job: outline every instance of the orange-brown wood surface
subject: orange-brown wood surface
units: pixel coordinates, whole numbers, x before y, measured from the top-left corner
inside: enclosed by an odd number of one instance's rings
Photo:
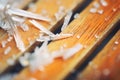
[[[34,10],[31,8],[28,10],[32,12],[33,10],[36,13],[40,14],[40,12],[41,14],[43,10],[46,10],[47,14],[47,16],[51,18],[53,20],[50,23],[42,21],[38,21],[42,24],[47,28],[50,30],[50,29],[55,28],[55,24],[56,26],[66,14],[69,10],[73,10],[74,9],[78,6],[84,1],[82,0],[61,0],[59,4],[58,3],[57,4],[58,0],[39,0],[34,7],[35,7],[36,10]],[[16,46],[16,44],[14,39],[14,37],[12,41],[7,43],[5,47],[3,48],[1,44],[2,44],[2,41],[6,41],[8,39],[8,35],[7,34],[3,34],[0,38],[0,73],[4,71],[5,69],[9,67],[8,63],[7,62],[8,59],[12,59],[16,60],[19,56],[23,54]],[[40,31],[27,21],[25,22],[27,23],[29,27],[29,31],[24,32],[23,30],[18,27],[18,29],[20,36],[21,36],[26,48],[26,50],[31,47],[31,43],[30,43],[31,41],[33,45],[34,44],[40,33]],[[56,20],[54,15],[58,12],[60,6],[63,6],[65,9],[65,11],[63,15],[61,15],[59,20],[58,21]],[[4,51],[8,48],[6,47],[11,47],[12,50],[6,55],[5,56]]]
[[[120,73],[120,29],[115,36],[113,38],[104,48],[94,59],[94,61],[93,59],[82,73],[79,73],[81,74],[77,77],[79,77],[78,80],[120,80],[120,75],[119,77]]]
[[[30,71],[29,67],[26,68],[21,71],[15,78],[15,80],[29,80],[30,78],[34,78],[37,80],[63,80],[63,78],[69,74],[75,67],[75,66],[79,64],[80,65],[90,54],[95,48],[105,37],[114,27],[115,24],[119,21],[120,15],[120,0],[106,0],[108,4],[108,6],[100,6],[100,10],[101,9],[104,11],[103,14],[95,13],[91,13],[90,10],[93,6],[94,3],[97,2],[99,3],[99,1],[95,0],[81,13],[80,13],[79,17],[71,22],[70,25],[61,33],[73,33],[74,35],[73,37],[57,41],[51,42],[48,46],[49,50],[51,51],[55,51],[59,49],[59,48],[65,44],[67,49],[68,48],[74,46],[74,45],[79,43],[83,45],[85,47],[77,53],[71,58],[67,60],[64,60],[60,58],[56,59],[55,60],[53,63],[47,66],[46,66],[44,71],[39,71],[39,70],[35,72],[34,73]],[[81,36],[80,37],[78,40],[77,36]],[[113,9],[116,9],[114,12]]]

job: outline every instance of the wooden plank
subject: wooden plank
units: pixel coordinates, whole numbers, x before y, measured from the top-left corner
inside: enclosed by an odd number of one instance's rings
[[[100,8],[104,11],[103,14],[93,13],[90,12],[90,10],[93,6],[94,3],[97,2],[99,3],[100,2],[96,0],[88,6],[81,14],[80,12],[79,18],[76,19],[71,22],[70,25],[61,33],[74,33],[74,36],[70,38],[65,39],[57,41],[55,41],[49,44],[48,47],[51,52],[54,51],[59,50],[61,46],[67,45],[66,46],[65,48],[68,48],[74,46],[74,45],[79,43],[83,45],[85,47],[77,53],[71,58],[67,60],[64,60],[60,58],[55,59],[55,61],[51,64],[45,67],[44,71],[39,71],[39,70],[34,72],[34,73],[30,71],[30,68],[28,67],[22,70],[15,78],[15,80],[27,80],[31,78],[35,78],[37,80],[63,80],[65,77],[66,76],[79,64],[79,65],[86,59],[88,55],[89,56],[92,51],[105,37],[114,27],[115,24],[119,21],[120,15],[120,10],[119,6],[120,2],[119,0],[112,1],[114,0],[107,0],[108,6],[100,6]],[[117,11],[113,11],[114,7],[116,10]],[[80,37],[80,38],[78,37],[79,35]]]
[[[80,4],[84,1],[82,0],[61,0],[58,4],[58,0],[39,0],[34,7],[35,7],[35,8],[34,12],[40,14],[38,13],[42,13],[43,10],[46,10],[47,14],[47,16],[51,18],[52,19],[51,23],[48,23],[43,21],[39,21],[40,23],[50,30],[50,29],[53,30],[57,27],[58,27],[57,25],[61,24],[62,22],[60,23],[60,22],[69,10],[73,10],[77,7],[81,5]],[[4,35],[4,37],[3,35],[1,39],[0,37],[0,73],[1,73],[7,68],[11,65],[8,64],[8,60],[12,59],[13,60],[19,59],[18,58],[19,56],[23,54],[16,46],[15,40],[13,38],[11,42],[8,42],[4,48],[2,46],[2,41],[6,41],[8,39],[8,35]],[[19,32],[25,45],[26,49],[26,50],[31,49],[30,47],[34,44],[35,44],[37,38],[39,37],[40,31],[27,21],[26,22],[26,23],[29,27],[29,31],[24,32],[24,31],[19,28],[18,29]],[[58,11],[61,6],[63,6],[65,9],[63,13],[64,14],[60,16],[59,19],[60,20],[56,20],[55,16],[54,16]],[[11,47],[12,50],[6,55],[4,53],[6,49],[6,48],[10,47]],[[30,9],[28,10],[32,11],[34,10]],[[49,8],[48,6],[49,4]]]
[[[120,75],[119,77],[120,73],[120,67],[119,69],[120,65],[120,49],[119,51],[120,47],[120,29],[113,38],[104,48],[93,60],[89,62],[89,64],[84,71],[80,73],[78,80],[89,80],[87,79],[92,80],[120,80]]]

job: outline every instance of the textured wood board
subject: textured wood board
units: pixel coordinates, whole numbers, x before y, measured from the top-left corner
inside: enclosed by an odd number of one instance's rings
[[[90,62],[89,61],[89,65],[85,68],[86,69],[82,71],[84,72],[82,72],[77,76],[79,77],[78,80],[89,80],[87,79],[92,80],[119,80],[120,78],[120,67],[119,69],[120,65],[120,30],[119,30],[110,42],[105,46],[101,52],[99,52],[97,56]]]
[[[57,41],[55,41],[49,44],[48,46],[50,51],[55,51],[59,49],[59,48],[65,44],[67,47],[65,48],[68,48],[74,46],[74,45],[79,43],[83,45],[85,47],[77,53],[76,54],[76,55],[69,59],[64,61],[64,60],[60,58],[56,59],[53,63],[45,67],[45,69],[43,72],[39,70],[33,73],[30,71],[29,67],[26,68],[21,71],[20,74],[17,75],[15,80],[20,80],[20,79],[24,80],[28,80],[33,77],[34,78],[35,78],[38,80],[61,80],[65,78],[70,72],[74,71],[74,67],[75,69],[76,65],[80,65],[90,54],[96,47],[96,46],[100,44],[100,43],[114,27],[117,22],[119,21],[120,15],[120,10],[119,6],[120,2],[119,0],[112,1],[110,0],[106,0],[108,4],[105,8],[105,6],[100,6],[100,8],[104,11],[103,14],[95,13],[91,13],[90,10],[95,2],[99,2],[98,0],[94,0],[81,14],[80,12],[79,18],[76,19],[71,22],[69,26],[61,33],[74,33],[74,36],[70,38]],[[78,40],[77,36],[81,36],[80,37]],[[116,11],[112,10],[115,9],[116,9]]]
[[[42,25],[44,25],[46,28],[50,30],[51,29],[53,30],[58,27],[58,25],[60,24],[60,21],[63,19],[67,12],[70,10],[74,10],[76,7],[80,6],[81,3],[83,2],[83,0],[62,0],[60,1],[61,2],[60,5],[57,3],[58,0],[40,0],[36,3],[36,5],[34,6],[36,10],[34,10],[31,8],[29,9],[29,11],[34,12],[40,14],[42,12],[42,10],[46,10],[47,12],[48,17],[50,17],[52,19],[51,24],[47,22],[44,22],[44,21],[39,21]],[[2,41],[7,40],[8,39],[8,35],[7,34],[2,35],[2,37],[0,38],[0,73],[3,72],[6,68],[10,67],[10,65],[8,65],[7,60],[12,58],[13,56],[15,60],[19,58],[19,56],[20,56],[25,53],[24,53],[18,50],[18,48],[16,47],[16,44],[14,39],[12,41],[6,44],[6,47],[2,48],[2,45],[1,45]],[[35,44],[36,41],[36,38],[38,38],[38,36],[39,36],[40,32],[37,28],[35,28],[33,25],[28,22],[28,20],[26,22],[28,24],[29,27],[29,31],[25,32],[19,28],[18,28],[18,30],[20,34],[24,43],[27,51],[28,49],[32,49],[30,48],[31,46],[34,47],[34,46],[32,46],[33,44]],[[57,20],[55,20],[55,16],[54,15],[55,15],[55,13],[57,13],[59,9],[60,6],[62,5],[65,8],[65,11],[63,15],[61,15],[60,19],[57,21]],[[7,55],[4,55],[4,51],[6,50],[6,48],[10,46],[12,49]],[[32,42],[32,45],[30,44],[29,41]],[[50,6],[48,7],[48,5]],[[30,39],[28,40],[28,39]],[[62,22],[61,22],[62,23]],[[59,24],[58,23],[59,23]]]

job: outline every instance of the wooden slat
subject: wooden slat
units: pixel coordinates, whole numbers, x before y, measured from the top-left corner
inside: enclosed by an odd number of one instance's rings
[[[52,23],[49,24],[49,23],[42,21],[38,21],[42,24],[47,28],[50,30],[50,29],[54,29],[53,30],[57,27],[58,24],[59,26],[60,22],[62,19],[66,14],[69,10],[73,10],[83,2],[83,0],[61,0],[59,4],[58,5],[58,0],[39,0],[34,7],[37,9],[33,12],[37,13],[41,13],[43,11],[41,10],[46,10],[47,12],[48,18],[49,16],[52,20]],[[7,60],[12,58],[13,60],[13,56],[15,60],[18,59],[19,56],[23,54],[21,51],[20,52],[16,46],[16,42],[15,44],[14,38],[12,41],[7,44],[5,48],[2,48],[1,44],[0,45],[0,73],[4,71],[4,70],[10,66],[9,64],[8,66]],[[26,48],[26,50],[30,48],[31,46],[30,42],[29,44],[29,39],[31,43],[32,41],[32,44],[34,44],[40,33],[40,31],[27,21],[25,22],[27,23],[29,27],[29,31],[25,32],[19,28],[18,29],[24,43]],[[57,20],[59,21],[55,20],[55,18],[54,14],[58,12],[60,6],[63,6],[65,9],[65,11],[63,15],[62,14],[59,20]],[[6,56],[4,53],[5,49],[10,46],[12,49]],[[2,43],[2,41],[3,41],[8,39],[8,35],[5,35],[0,38],[0,43]],[[32,9],[28,9],[31,11],[32,11]]]
[[[90,63],[89,61],[89,64],[83,72],[79,74],[81,75],[77,76],[79,77],[78,80],[89,80],[87,79],[92,80],[120,80],[120,75],[119,77],[120,73],[120,29],[113,38],[104,48]]]
[[[30,71],[29,67],[28,67],[24,69],[16,76],[15,80],[29,80],[31,78],[36,78],[36,80],[63,80],[63,78],[73,70],[76,65],[80,64],[86,59],[88,55],[89,56],[92,51],[114,27],[114,25],[118,22],[120,15],[119,16],[120,12],[119,6],[120,2],[119,0],[107,0],[108,4],[108,6],[104,7],[105,6],[101,6],[101,10],[102,8],[104,12],[103,14],[94,13],[90,13],[89,10],[93,7],[93,3],[97,2],[95,1],[94,1],[78,16],[80,17],[76,19],[71,22],[70,25],[61,33],[74,33],[74,36],[70,38],[65,39],[57,41],[55,41],[49,44],[48,47],[50,51],[54,51],[59,50],[61,46],[66,45],[66,48],[71,47],[78,43],[82,44],[84,47],[83,49],[79,51],[76,55],[69,59],[64,61],[64,60],[60,58],[56,59],[55,60],[53,63],[45,67],[45,70],[43,72],[38,70],[39,71],[34,72],[34,73]],[[113,8],[118,9],[115,11],[113,11]],[[80,37],[78,40],[77,36],[81,36]],[[106,19],[107,17],[107,21]]]

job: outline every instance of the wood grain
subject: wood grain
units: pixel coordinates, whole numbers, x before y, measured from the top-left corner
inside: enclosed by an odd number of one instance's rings
[[[77,76],[79,77],[78,80],[89,80],[87,79],[92,80],[119,80],[120,78],[120,67],[119,69],[120,65],[120,51],[119,53],[120,49],[119,51],[120,47],[120,29],[113,38],[104,48],[90,63],[89,61],[89,64],[84,71]]]
[[[31,7],[30,9],[28,10],[32,12],[34,11],[34,12],[40,14],[38,13],[42,13],[42,10],[46,10],[47,12],[47,16],[51,18],[52,19],[51,23],[46,22],[42,21],[38,21],[48,29],[55,30],[56,27],[59,27],[57,26],[63,22],[60,23],[60,22],[64,17],[69,10],[73,10],[77,8],[83,1],[84,0],[61,0],[59,4],[56,2],[59,0],[39,0],[34,7],[36,8],[35,12],[34,9],[33,11]],[[3,48],[1,44],[2,44],[2,41],[4,41],[8,39],[8,35],[3,35],[0,39],[0,73],[1,73],[5,70],[7,70],[5,69],[11,66],[9,64],[8,66],[7,60],[12,58],[12,60],[14,56],[14,60],[18,59],[20,55],[21,56],[23,54],[25,54],[19,50],[18,49],[16,46],[16,44],[14,38],[11,42],[7,43],[5,47]],[[26,48],[26,50],[31,49],[31,46],[33,47],[32,45],[36,43],[36,39],[37,39],[40,33],[40,31],[31,24],[30,24],[27,19],[26,23],[29,27],[29,31],[25,32],[21,29],[18,26],[18,30],[21,36]],[[65,11],[63,15],[61,15],[59,20],[56,20],[54,14],[58,12],[60,6],[63,6],[65,9]],[[12,50],[6,55],[4,54],[4,50],[5,51],[7,47],[8,47],[10,46]],[[49,8],[48,6],[49,4]]]
[[[99,2],[98,0],[94,0],[81,14],[80,12],[79,18],[76,19],[71,22],[70,25],[61,33],[73,33],[74,35],[73,37],[57,41],[55,41],[49,44],[48,47],[51,52],[54,51],[59,50],[61,46],[66,45],[66,49],[67,48],[74,46],[74,45],[79,43],[83,45],[85,47],[77,53],[73,57],[69,59],[64,61],[64,60],[60,58],[56,59],[55,60],[53,63],[45,67],[45,69],[43,72],[39,70],[33,73],[30,71],[29,67],[28,67],[24,69],[16,76],[15,80],[29,80],[30,78],[34,78],[37,80],[62,80],[71,72],[75,70],[73,69],[77,66],[75,65],[80,65],[90,54],[96,47],[96,46],[100,44],[100,43],[110,31],[114,28],[115,24],[119,21],[120,15],[120,10],[119,5],[120,7],[120,1],[118,0],[106,0],[108,4],[109,5],[105,7],[103,6],[99,7],[105,12],[102,14],[94,13],[90,13],[90,9],[92,8],[94,3],[96,2],[100,3]],[[115,10],[117,11],[113,11],[113,8],[117,9]],[[77,37],[79,34],[80,38],[78,39]]]

